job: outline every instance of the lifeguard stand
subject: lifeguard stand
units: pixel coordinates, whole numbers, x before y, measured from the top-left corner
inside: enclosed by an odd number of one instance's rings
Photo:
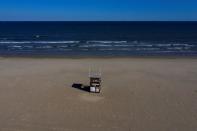
[[[96,93],[100,93],[101,91],[101,70],[97,71],[90,69],[89,71],[90,85],[90,92]]]

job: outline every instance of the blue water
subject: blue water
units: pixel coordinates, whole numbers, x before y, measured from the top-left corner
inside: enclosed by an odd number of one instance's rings
[[[0,22],[0,55],[3,56],[9,55],[14,56],[32,56],[36,55],[51,56],[120,56],[197,56],[197,22]]]

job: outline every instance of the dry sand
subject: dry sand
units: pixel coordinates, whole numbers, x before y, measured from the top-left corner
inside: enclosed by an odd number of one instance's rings
[[[86,131],[136,131],[197,131],[197,59],[183,59],[135,58],[99,59],[55,59],[13,58],[0,58],[0,131],[75,131],[79,130]],[[102,68],[103,76],[103,86],[101,94],[93,94],[80,90],[71,87],[73,83],[79,83],[88,84],[88,69],[94,65]]]

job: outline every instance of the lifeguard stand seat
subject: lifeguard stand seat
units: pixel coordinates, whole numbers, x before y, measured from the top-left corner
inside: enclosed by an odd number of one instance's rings
[[[100,93],[101,91],[101,71],[100,70],[98,71],[94,71],[90,70],[89,72],[90,84],[90,92],[95,93]]]

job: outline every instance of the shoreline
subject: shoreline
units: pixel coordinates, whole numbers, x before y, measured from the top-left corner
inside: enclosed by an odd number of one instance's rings
[[[32,56],[28,55],[24,56],[18,55],[13,56],[9,55],[0,55],[0,58],[24,58],[41,59],[197,59],[197,56],[62,56],[56,55],[58,56],[52,55],[30,55]]]

